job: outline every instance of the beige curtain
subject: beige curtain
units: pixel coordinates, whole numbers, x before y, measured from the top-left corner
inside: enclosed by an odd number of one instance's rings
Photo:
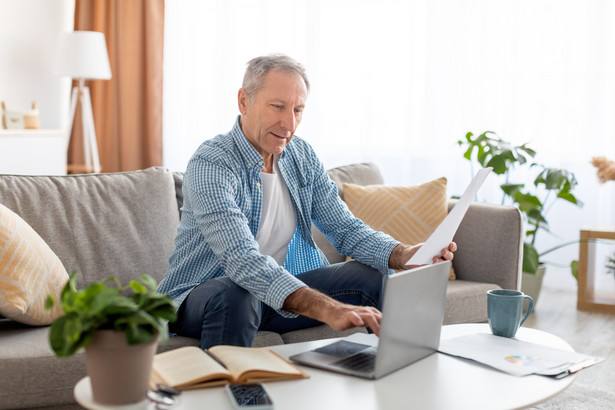
[[[102,172],[127,171],[162,165],[162,85],[164,0],[76,0],[74,30],[87,30],[104,32],[106,38],[113,79],[107,81],[89,81],[96,132]],[[83,167],[83,150],[80,115],[77,111],[69,151],[69,172],[88,172]]]

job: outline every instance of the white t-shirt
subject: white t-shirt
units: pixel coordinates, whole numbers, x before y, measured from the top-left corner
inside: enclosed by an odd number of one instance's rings
[[[261,254],[272,256],[282,266],[286,258],[288,245],[293,236],[297,226],[297,218],[288,188],[280,173],[276,157],[274,160],[274,173],[272,174],[261,172],[260,175],[262,185],[263,199],[260,222],[256,238]]]

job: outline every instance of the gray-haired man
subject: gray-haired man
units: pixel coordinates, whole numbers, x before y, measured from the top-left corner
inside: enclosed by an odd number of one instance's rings
[[[402,268],[419,247],[402,244],[384,233],[375,231],[353,216],[337,194],[337,188],[308,143],[293,135],[301,120],[309,89],[309,83],[303,66],[285,55],[271,55],[253,59],[249,62],[238,97],[240,115],[231,131],[204,142],[189,161],[183,183],[184,204],[174,252],[170,259],[170,269],[158,288],[173,297],[179,307],[178,321],[170,327],[175,333],[200,339],[202,348],[223,344],[250,346],[258,329],[284,332],[325,323],[337,331],[365,325],[378,334],[381,317],[380,310],[383,275]],[[357,261],[330,265],[311,237],[310,225],[312,221],[327,237],[340,253],[353,257]],[[457,245],[452,244],[433,260],[452,259]]]

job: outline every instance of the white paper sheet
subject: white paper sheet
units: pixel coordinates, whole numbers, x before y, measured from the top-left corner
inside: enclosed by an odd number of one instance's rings
[[[417,252],[406,262],[406,266],[413,265],[433,264],[433,257],[441,255],[441,250],[447,248],[452,240],[465,214],[478,190],[492,169],[493,168],[489,167],[480,170],[470,183],[457,203]]]
[[[568,369],[575,369],[575,364],[584,363],[583,368],[599,362],[604,359],[578,353],[551,348],[546,346],[510,338],[495,336],[489,333],[477,333],[441,340],[439,351],[451,355],[473,360],[515,376],[524,376],[532,374],[538,374],[554,376],[563,372]]]

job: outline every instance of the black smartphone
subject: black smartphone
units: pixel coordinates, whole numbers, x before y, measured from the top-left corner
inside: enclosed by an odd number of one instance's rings
[[[235,408],[239,410],[266,410],[273,409],[273,403],[269,395],[265,389],[262,383],[254,383],[252,384],[227,384],[226,389]]]

